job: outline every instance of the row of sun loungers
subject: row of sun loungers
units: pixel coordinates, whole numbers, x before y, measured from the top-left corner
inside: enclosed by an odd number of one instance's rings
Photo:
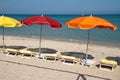
[[[7,48],[6,46],[4,50],[1,46],[0,49],[4,51],[2,52],[5,53],[8,55],[14,55],[12,56],[22,55],[22,57],[27,56],[32,57],[30,58],[34,57],[41,58],[48,60],[46,59],[53,59],[55,61],[59,59],[64,62],[72,62],[74,64],[75,63],[79,63],[80,62],[82,57],[80,59],[78,55],[80,54],[77,53],[73,55],[74,52],[65,52],[61,53],[56,51],[56,50],[46,48],[42,48],[40,54],[39,53],[39,48],[29,48],[21,46],[7,46]]]
[[[40,54],[39,52],[39,48],[29,48],[21,46],[8,46],[3,49],[4,48],[0,46],[0,52],[1,50],[3,54],[4,53],[8,55],[14,55],[12,56],[22,55],[23,59],[25,56],[29,56],[30,58],[34,57],[39,58],[41,58],[45,60],[51,59],[55,61],[57,60],[61,60],[63,63],[67,62],[71,62],[73,64],[78,63],[83,65],[87,65],[91,67],[92,67],[92,65],[96,62],[92,59],[94,58],[90,55],[88,55],[88,59],[87,60],[83,59],[85,58],[85,54],[84,53],[70,52],[57,52],[56,50],[47,48],[41,48]],[[101,59],[99,62],[100,63],[99,66],[100,70],[102,66],[107,66],[112,68],[112,70],[117,66],[117,62],[112,60]]]
[[[0,46],[0,50],[2,54],[3,53],[9,55],[17,56],[18,55],[22,55],[22,57],[23,57],[27,56],[33,58],[31,57],[35,57],[39,58],[40,56],[41,55],[44,55],[45,59],[52,58],[57,59],[57,54],[56,53],[57,51],[50,49],[46,48],[42,48],[40,54],[40,55],[39,54],[39,48],[29,48],[21,46],[8,46],[4,48]],[[37,57],[38,54],[39,56]],[[52,52],[51,53],[51,51],[52,51]],[[41,57],[42,57],[43,56],[41,56]]]

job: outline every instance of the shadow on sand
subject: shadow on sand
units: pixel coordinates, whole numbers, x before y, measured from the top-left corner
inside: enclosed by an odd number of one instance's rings
[[[106,59],[111,60],[113,60],[117,62],[119,66],[120,64],[120,57],[113,57],[109,56],[107,57],[106,58]]]
[[[5,60],[0,60],[0,62],[5,62],[15,64],[22,65],[30,67],[39,68],[48,70],[52,70],[60,72],[71,73],[72,74],[76,74],[77,76],[75,80],[86,80],[88,79],[84,76],[92,77],[97,79],[106,80],[112,80],[110,79],[101,77],[87,74],[81,74],[76,72],[68,71],[57,69],[55,69],[44,67],[34,65],[22,63],[16,62]]]
[[[52,54],[57,52],[57,50],[49,48],[41,48],[41,51],[40,52],[43,53],[52,53]],[[39,52],[39,50],[39,48],[28,48],[27,50],[35,52]]]
[[[78,58],[85,59],[86,54],[82,52],[61,52],[61,55],[70,56],[72,56]],[[94,57],[92,55],[88,54],[88,59],[94,59]]]

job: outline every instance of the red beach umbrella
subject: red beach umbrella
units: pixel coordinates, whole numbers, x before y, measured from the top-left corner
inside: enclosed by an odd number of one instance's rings
[[[89,42],[90,30],[94,28],[100,28],[98,29],[109,28],[111,30],[116,30],[116,26],[114,25],[110,22],[102,18],[97,17],[93,16],[81,16],[83,17],[79,17],[71,20],[67,22],[66,23],[67,26],[71,28],[79,28],[83,30],[88,30],[88,38],[86,52],[86,59],[87,61],[88,53],[87,55],[88,51],[88,46]]]
[[[57,21],[51,18],[41,15],[42,16],[34,16],[24,19],[20,21],[21,23],[27,26],[31,26],[32,24],[36,24],[41,25],[40,28],[40,34],[39,47],[39,54],[41,51],[41,41],[42,29],[42,25],[49,25],[50,27],[55,29],[62,28],[62,25]]]

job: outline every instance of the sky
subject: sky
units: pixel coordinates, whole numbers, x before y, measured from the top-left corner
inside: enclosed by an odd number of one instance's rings
[[[120,0],[0,0],[0,14],[120,14]]]

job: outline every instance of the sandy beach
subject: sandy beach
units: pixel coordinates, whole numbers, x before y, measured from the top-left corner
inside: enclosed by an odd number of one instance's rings
[[[108,57],[116,58],[120,61],[120,51],[120,47],[110,45],[106,45],[92,44],[90,42],[89,46],[88,53],[94,57],[95,62],[94,66],[90,67],[86,66],[82,66],[81,64],[74,64],[76,65],[68,64],[63,64],[62,62],[58,61],[55,62],[45,61],[41,59],[32,58],[30,59],[25,59],[20,57],[22,56],[19,55],[14,57],[6,56],[6,55],[1,53],[0,56],[0,80],[34,80],[32,79],[37,80],[119,80],[120,78],[120,62],[119,62],[118,61],[118,66],[112,71],[109,69],[100,69],[95,65],[99,64],[99,60],[101,59],[110,58]],[[49,48],[57,50],[59,52],[81,52],[85,53],[86,49],[86,43],[80,43],[69,41],[70,42],[65,41],[49,39],[42,39],[41,46],[42,44],[42,48]],[[25,46],[29,48],[38,48],[39,46],[39,39],[33,37],[33,38],[22,37],[16,36],[5,36],[5,45],[10,46]],[[0,36],[0,45],[2,45],[2,36]]]

